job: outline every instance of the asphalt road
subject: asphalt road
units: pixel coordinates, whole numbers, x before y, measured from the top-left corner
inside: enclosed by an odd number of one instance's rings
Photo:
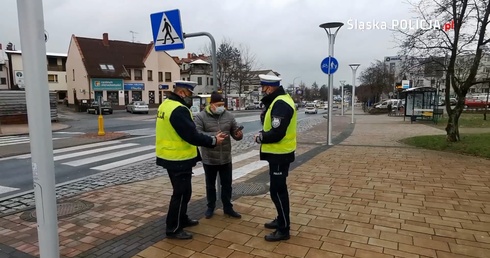
[[[129,114],[117,110],[113,115],[105,115],[105,131],[120,131],[130,133],[130,138],[58,149],[54,150],[54,160],[56,184],[60,184],[115,168],[120,167],[144,160],[154,158],[154,114],[145,115]],[[0,181],[0,198],[31,190],[33,185],[30,154],[27,154],[0,159],[1,176]],[[74,113],[69,118],[65,117],[63,122],[72,125],[66,132],[78,133],[84,132],[97,131],[97,115]],[[234,112],[238,122],[244,126],[244,134],[256,132],[261,129],[258,110],[249,112]],[[313,115],[305,115],[300,108],[298,119],[321,116],[321,114]]]

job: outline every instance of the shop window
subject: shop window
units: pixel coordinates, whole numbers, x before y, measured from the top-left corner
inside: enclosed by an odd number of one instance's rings
[[[197,83],[198,85],[202,85],[202,77],[198,77],[198,82]]]
[[[58,81],[58,75],[54,74],[48,74],[48,82],[57,83]]]
[[[147,70],[147,79],[148,81],[152,81],[153,79],[152,70]]]
[[[142,99],[142,92],[140,91],[132,91],[132,101],[141,101]]]
[[[165,81],[167,82],[171,82],[172,81],[171,76],[171,72],[165,72]]]
[[[6,78],[2,77],[1,79],[0,77],[0,84],[2,85],[6,85]]]
[[[163,72],[158,72],[158,80],[159,82],[163,82]]]
[[[107,100],[112,103],[110,104],[116,105],[120,104],[119,103],[118,91],[108,91],[107,94]]]
[[[142,80],[142,70],[140,69],[135,69],[134,72],[134,79],[137,80]]]

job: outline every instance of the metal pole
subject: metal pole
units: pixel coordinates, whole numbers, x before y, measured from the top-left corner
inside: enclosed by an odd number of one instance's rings
[[[351,119],[351,123],[354,124],[355,103],[355,96],[356,78],[356,72],[359,66],[359,64],[355,64],[350,66],[352,70],[353,74],[352,81],[352,104]]]
[[[209,33],[207,32],[199,32],[195,33],[183,33],[184,39],[193,37],[206,36],[210,39],[211,43],[211,47],[213,78],[213,91],[217,91],[218,87],[217,86],[217,62],[216,45],[214,37]],[[221,181],[219,175],[217,177],[216,187],[217,191],[217,200],[221,200]],[[226,95],[226,91],[225,89],[225,93]]]
[[[328,145],[333,145],[332,140],[332,124],[333,116],[332,112],[333,106],[333,74],[329,72],[328,77],[329,98],[328,103],[328,126],[327,141]],[[329,56],[333,58],[334,52],[334,46],[335,36],[338,30],[333,34],[328,34],[329,38]],[[330,70],[330,65],[329,68]]]
[[[342,82],[341,87],[341,99],[342,97],[341,102],[341,116],[344,116],[344,85]]]
[[[28,115],[33,183],[38,229],[39,250],[41,258],[54,258],[59,257],[59,242],[57,222],[57,210],[55,190],[55,184],[52,137],[50,112],[49,93],[46,60],[46,47],[45,42],[43,9],[42,0],[37,1],[27,0],[17,0],[18,15],[22,54],[25,76],[25,87]]]
[[[213,72],[213,90],[217,92],[217,64],[216,45],[215,40],[213,36],[210,33],[206,32],[199,32],[195,33],[183,33],[184,39],[187,38],[203,36],[207,36],[211,41],[212,68]]]

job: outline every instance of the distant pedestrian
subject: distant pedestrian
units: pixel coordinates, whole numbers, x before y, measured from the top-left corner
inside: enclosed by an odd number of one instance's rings
[[[255,142],[261,144],[260,153],[260,159],[268,161],[269,165],[270,187],[270,195],[277,211],[277,217],[272,221],[264,224],[266,228],[277,230],[272,233],[265,236],[265,241],[275,241],[286,240],[290,238],[290,210],[289,197],[287,185],[287,180],[290,164],[295,160],[297,113],[293,100],[280,84],[281,78],[269,75],[259,75],[263,97],[261,100],[265,107],[261,115],[261,120],[263,128],[255,137]]]
[[[202,147],[201,150],[203,167],[205,172],[206,191],[207,203],[207,209],[204,216],[209,219],[213,216],[216,205],[216,181],[218,175],[221,183],[221,199],[223,206],[223,213],[235,218],[241,218],[240,214],[234,210],[231,202],[232,194],[232,168],[231,139],[227,137],[220,146],[212,148]],[[210,103],[204,110],[197,114],[194,120],[198,131],[205,134],[215,134],[219,132],[223,132],[230,135],[234,139],[238,141],[243,139],[243,134],[231,112],[225,110],[224,105],[225,104],[223,96],[217,92],[213,92],[210,99]]]
[[[391,116],[392,114],[392,105],[391,101],[390,101],[387,106],[388,112],[388,116]]]
[[[190,201],[192,192],[191,180],[192,176],[192,169],[201,158],[196,146],[214,147],[222,143],[227,136],[225,133],[218,132],[212,136],[203,134],[198,132],[194,123],[192,113],[189,108],[191,107],[193,90],[196,84],[195,82],[187,81],[175,81],[175,90],[169,94],[167,98],[158,108],[156,123],[156,164],[166,168],[172,185],[173,191],[169,205],[166,222],[166,235],[168,238],[183,239],[192,239],[192,234],[183,230],[186,227],[198,225],[199,221],[188,218],[187,212],[188,202]]]

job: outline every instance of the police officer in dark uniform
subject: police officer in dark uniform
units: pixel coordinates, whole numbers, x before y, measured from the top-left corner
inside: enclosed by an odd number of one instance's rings
[[[281,78],[270,75],[259,75],[262,91],[264,96],[261,100],[265,107],[261,115],[261,121],[264,128],[255,137],[255,141],[261,145],[260,156],[260,160],[267,160],[269,164],[270,184],[270,194],[277,211],[277,217],[272,221],[263,225],[267,228],[277,230],[272,233],[265,236],[265,240],[270,241],[275,241],[286,240],[290,238],[290,217],[289,196],[287,186],[287,178],[290,164],[295,160],[297,114],[293,100],[280,84]]]
[[[201,158],[198,151],[197,146],[213,147],[223,142],[227,135],[223,133],[219,133],[214,136],[210,136],[199,133],[196,128],[190,108],[192,104],[192,92],[196,84],[195,82],[187,81],[175,81],[175,89],[159,107],[158,109],[156,125],[156,164],[166,168],[172,185],[173,191],[168,210],[166,222],[166,234],[168,238],[181,239],[192,239],[192,234],[183,230],[183,228],[197,225],[199,221],[190,219],[187,214],[187,206],[191,198],[192,190],[191,183],[192,173],[192,169]]]

